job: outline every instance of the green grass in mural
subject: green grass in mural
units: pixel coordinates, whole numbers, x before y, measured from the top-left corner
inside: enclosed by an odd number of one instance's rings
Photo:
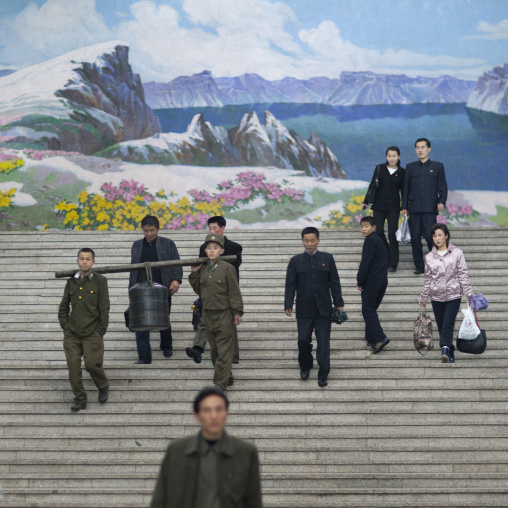
[[[490,216],[489,219],[490,220],[499,226],[504,227],[508,227],[508,208],[506,207],[501,206],[497,205],[496,208],[497,214],[494,216]]]
[[[349,198],[353,191],[344,191],[332,194],[318,188],[315,188],[308,192],[312,199],[312,204],[304,200],[300,201],[293,201],[289,203],[273,204],[269,204],[253,209],[240,210],[235,212],[231,212],[227,214],[228,218],[236,219],[245,224],[250,224],[258,222],[275,222],[281,220],[294,220],[311,212],[322,206]]]
[[[24,184],[20,192],[24,192],[33,196],[37,203],[31,206],[14,206],[4,210],[10,217],[0,217],[0,229],[6,229],[8,223],[15,223],[20,227],[15,230],[33,231],[37,225],[47,224],[49,228],[65,229],[61,219],[55,216],[54,208],[58,202],[64,199],[75,202],[79,193],[87,188],[88,184],[84,181],[76,180],[70,183],[63,183],[59,184],[60,174],[56,173],[50,173],[41,178],[40,173],[41,167],[32,167],[27,172],[17,171],[8,175],[0,175],[0,182],[19,182]]]

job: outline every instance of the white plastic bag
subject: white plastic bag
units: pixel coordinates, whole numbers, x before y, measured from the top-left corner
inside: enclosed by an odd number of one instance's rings
[[[473,340],[477,338],[481,333],[479,328],[476,322],[475,316],[470,306],[461,310],[464,316],[463,322],[462,323],[458,334],[458,338],[466,340]]]
[[[409,244],[411,241],[411,237],[409,229],[408,220],[408,215],[404,216],[403,220],[400,226],[396,232],[396,238],[399,243],[405,244]]]

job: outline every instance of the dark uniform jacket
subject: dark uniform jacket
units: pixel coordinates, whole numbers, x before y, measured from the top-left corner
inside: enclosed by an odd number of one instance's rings
[[[218,469],[217,473],[220,508],[262,508],[259,466],[257,448],[252,444],[225,434],[221,439],[221,450],[218,459]],[[199,468],[199,434],[174,441],[169,445],[163,460],[150,507],[155,508],[194,508],[194,497],[197,490],[197,483]]]
[[[237,255],[237,260],[230,263],[235,267],[237,276],[237,280],[239,281],[239,268],[242,262],[242,246],[239,244],[230,240],[224,235],[224,251],[223,256],[232,255]],[[200,248],[199,253],[199,257],[207,257],[205,250],[205,244],[203,243]]]
[[[97,332],[101,335],[105,334],[108,326],[110,305],[107,281],[106,277],[98,273],[90,272],[84,279],[72,277],[68,279],[59,308],[58,316],[61,328],[65,331],[69,330],[75,337],[82,338],[89,337],[92,333]]]
[[[180,259],[178,251],[175,244],[171,239],[159,236],[157,236],[156,248],[158,260],[163,261],[176,260]],[[169,289],[171,282],[175,280],[182,283],[183,271],[182,267],[168,268],[160,268],[162,279],[162,284]],[[140,263],[143,244],[143,238],[133,243],[131,251],[131,264],[135,264]],[[129,289],[137,283],[138,273],[137,271],[130,271]]]
[[[381,286],[388,286],[387,270],[389,262],[388,253],[385,245],[379,235],[375,231],[365,238],[362,253],[362,257],[357,276],[357,285],[363,287],[370,285]]]
[[[332,255],[318,250],[312,256],[306,252],[292,257],[287,268],[285,291],[285,309],[292,309],[296,291],[296,318],[315,318],[319,316],[330,317],[332,310],[332,298],[334,307],[343,307],[344,303],[341,293],[340,281],[335,262]]]
[[[404,183],[405,174],[405,170],[403,167],[399,167],[394,174],[390,174],[386,164],[379,164],[373,174],[371,185],[373,184],[378,166],[379,168],[379,186],[376,193],[375,201],[372,205],[371,210],[383,212],[400,212],[401,208],[401,196]]]
[[[199,271],[190,273],[189,278],[189,282],[196,293],[200,296],[204,310],[224,310],[230,308],[234,314],[243,315],[243,301],[236,277],[236,272],[233,266],[229,263],[224,261],[219,258],[215,264],[216,268],[214,269],[208,264],[203,265]]]
[[[414,213],[433,213],[437,214],[437,205],[440,204],[446,205],[448,191],[444,167],[442,163],[433,161],[429,159],[424,164],[419,161],[409,163],[406,167],[406,172],[403,192],[402,209],[407,210],[409,214]]]

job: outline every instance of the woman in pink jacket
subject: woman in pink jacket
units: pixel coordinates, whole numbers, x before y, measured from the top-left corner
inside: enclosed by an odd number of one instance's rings
[[[463,252],[449,242],[450,238],[449,230],[445,224],[435,224],[431,230],[432,237],[434,245],[431,251],[425,257],[424,287],[420,297],[420,305],[424,307],[430,297],[435,318],[440,335],[441,359],[442,363],[455,363],[454,352],[455,348],[453,340],[455,321],[460,308],[461,299],[464,294],[470,298],[473,294],[469,280],[467,268]]]

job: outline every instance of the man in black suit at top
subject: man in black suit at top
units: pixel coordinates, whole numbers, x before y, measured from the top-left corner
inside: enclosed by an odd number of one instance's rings
[[[237,279],[239,283],[239,268],[242,262],[242,246],[239,244],[228,239],[224,234],[226,226],[226,219],[221,216],[214,216],[207,219],[208,229],[210,234],[220,235],[224,237],[224,256],[231,255],[237,255],[237,260],[231,263],[235,267]],[[193,359],[197,363],[201,363],[202,359],[202,355],[206,346],[207,339],[206,328],[204,322],[204,317],[202,314],[192,347],[186,347],[186,355]],[[234,330],[234,339],[233,364],[239,364],[239,349],[237,331],[235,325]],[[199,257],[207,257],[205,250],[205,243],[200,246]]]
[[[415,266],[414,274],[424,274],[424,263],[421,242],[422,235],[426,241],[430,252],[433,245],[431,233],[431,228],[437,221],[436,215],[445,208],[448,191],[444,167],[442,163],[429,160],[429,154],[431,150],[431,142],[425,138],[418,138],[415,143],[415,150],[419,160],[408,164],[406,169],[402,205],[402,214],[408,215],[409,227],[411,235],[412,253]]]
[[[332,255],[317,249],[320,242],[318,228],[308,227],[302,230],[301,235],[305,252],[291,258],[287,270],[285,290],[285,312],[287,316],[292,317],[292,308],[296,291],[296,314],[297,320],[300,375],[303,380],[308,379],[310,371],[313,367],[312,344],[312,332],[315,331],[317,346],[317,361],[319,366],[318,377],[318,385],[323,387],[327,385],[327,377],[330,370],[330,340],[332,305],[343,310],[344,303],[341,293],[340,281],[335,262]]]

